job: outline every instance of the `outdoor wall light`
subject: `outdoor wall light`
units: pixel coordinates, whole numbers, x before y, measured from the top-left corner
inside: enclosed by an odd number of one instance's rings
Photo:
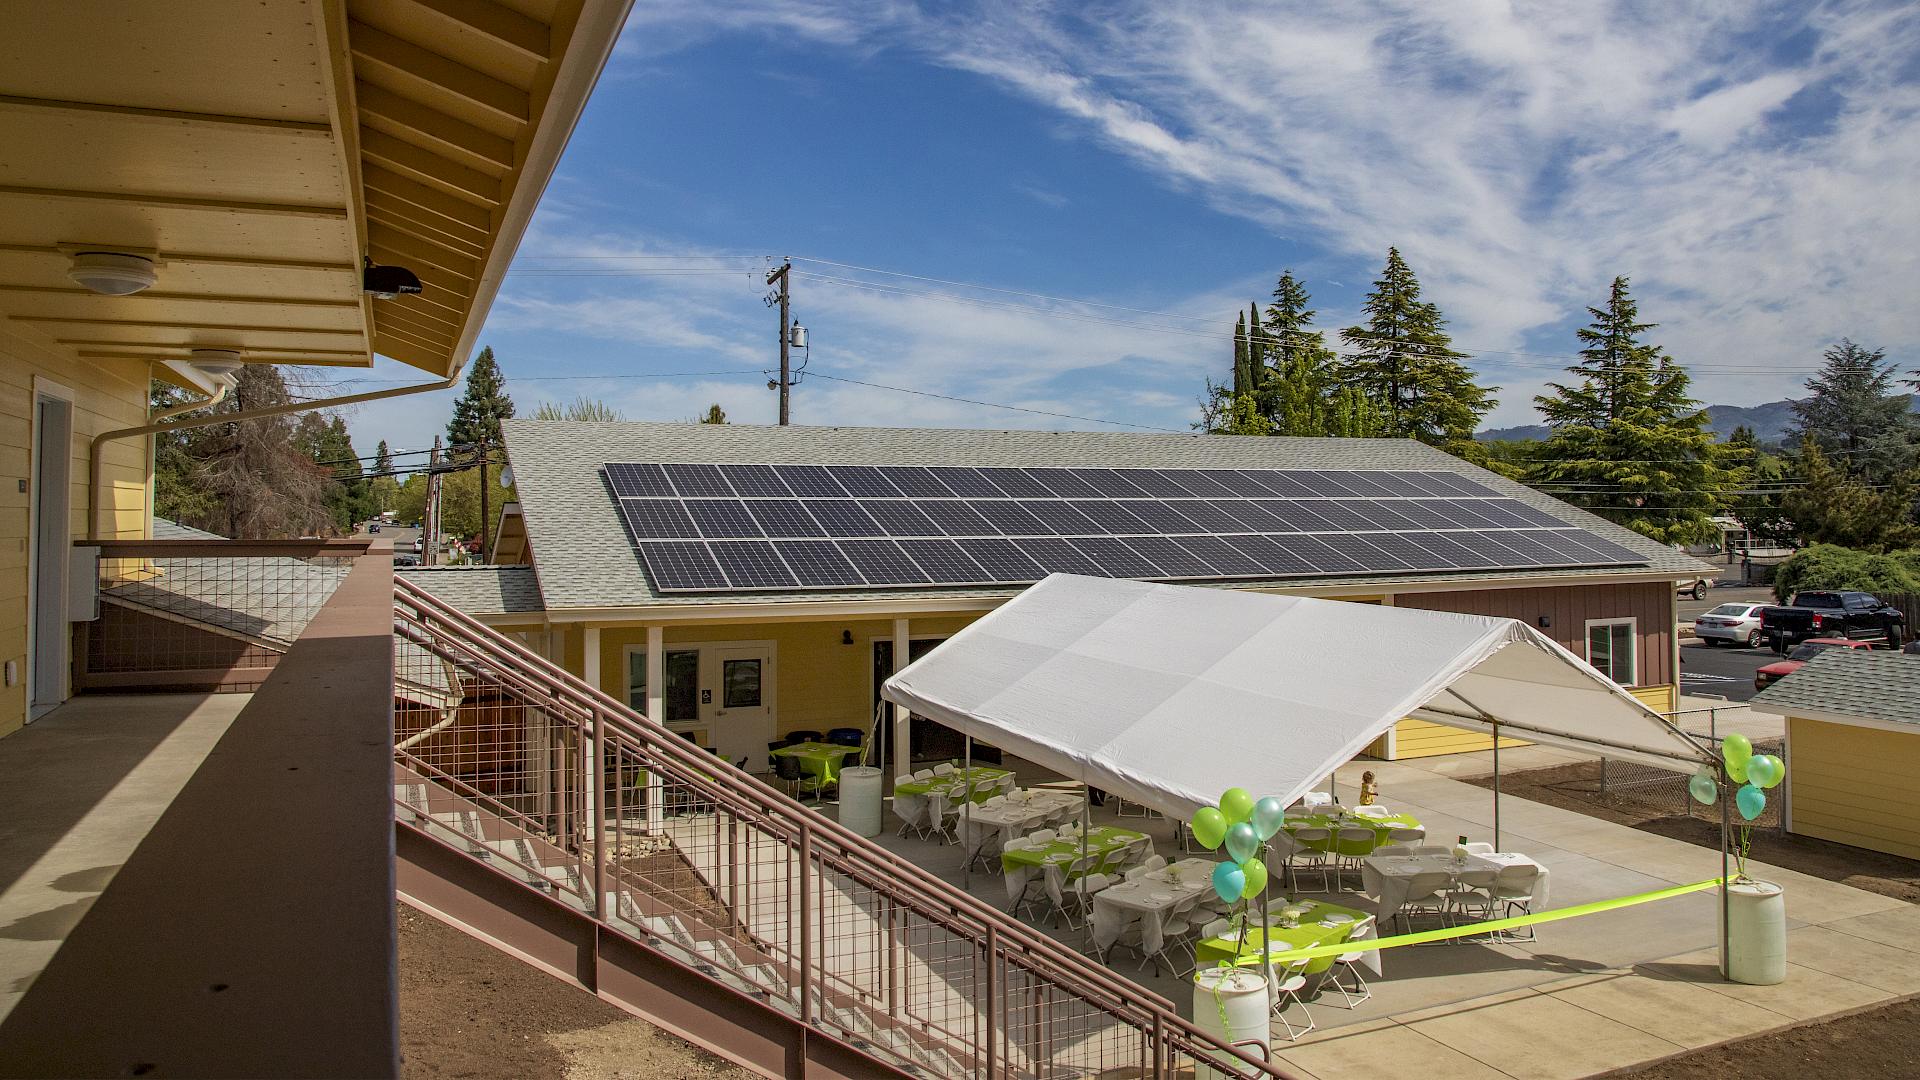
[[[150,287],[157,281],[156,260],[143,255],[106,251],[80,251],[72,254],[68,276],[72,281],[95,293],[112,296],[132,295]]]
[[[854,638],[850,629],[845,629],[842,634],[841,644],[850,646],[854,644]]]
[[[1537,620],[1538,626],[1544,629],[1552,627],[1552,617],[1549,615],[1540,615]]]

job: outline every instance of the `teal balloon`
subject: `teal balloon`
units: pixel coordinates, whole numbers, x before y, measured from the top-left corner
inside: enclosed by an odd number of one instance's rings
[[[1229,823],[1234,824],[1248,820],[1254,806],[1254,801],[1250,794],[1241,788],[1235,787],[1224,792],[1219,802],[1219,807]]]
[[[1226,850],[1230,858],[1238,863],[1245,863],[1258,851],[1259,839],[1253,826],[1245,821],[1233,825],[1228,829],[1225,839]]]
[[[1195,839],[1207,850],[1216,850],[1224,838],[1228,825],[1226,818],[1216,807],[1204,807],[1196,812],[1190,824]]]
[[[1731,733],[1722,742],[1721,750],[1723,759],[1729,767],[1743,766],[1752,755],[1752,745],[1747,737],[1738,733]]]
[[[1747,761],[1748,782],[1759,788],[1768,789],[1776,787],[1784,777],[1784,764],[1778,758],[1771,755],[1756,754]]]
[[[1748,821],[1756,819],[1765,810],[1766,800],[1764,791],[1749,782],[1740,788],[1736,796],[1736,805],[1743,818]]]
[[[1688,780],[1688,791],[1693,799],[1703,805],[1712,805],[1718,794],[1717,785],[1712,775],[1704,771],[1695,774]]]
[[[1256,802],[1251,820],[1257,837],[1263,841],[1270,839],[1284,826],[1284,804],[1276,797],[1266,796]]]
[[[1216,865],[1212,875],[1212,883],[1217,895],[1224,903],[1233,903],[1241,899],[1245,886],[1245,875],[1240,866],[1230,862],[1222,862]]]

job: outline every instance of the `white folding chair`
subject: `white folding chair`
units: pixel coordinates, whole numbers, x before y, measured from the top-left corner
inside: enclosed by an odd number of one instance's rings
[[[900,798],[896,797],[893,802],[893,812],[902,822],[898,835],[904,837],[910,830],[923,840],[927,830],[927,819],[928,803],[925,799],[913,800],[912,808],[908,809]]]
[[[1156,853],[1151,855],[1142,862],[1141,866],[1148,871],[1156,871],[1162,869],[1168,865],[1168,860],[1163,856]]]
[[[1332,848],[1336,858],[1334,870],[1336,883],[1343,881],[1347,873],[1359,875],[1364,860],[1372,854],[1379,838],[1375,829],[1364,827],[1342,827],[1335,833]]]
[[[1149,871],[1147,867],[1143,865],[1127,869],[1123,874],[1123,878],[1127,883],[1137,882],[1146,875]]]
[[[931,773],[936,776],[944,776],[952,774],[956,771],[955,766],[949,762],[944,762],[935,766]]]
[[[1394,844],[1388,844],[1375,849],[1374,854],[1378,856],[1411,856],[1415,850],[1409,846]]]
[[[1325,980],[1341,993],[1346,1008],[1350,1010],[1371,997],[1371,991],[1360,971],[1359,964],[1367,955],[1363,950],[1337,954]],[[1351,941],[1365,937],[1375,921],[1373,916],[1367,916],[1355,925],[1347,940]],[[1341,980],[1343,975],[1351,978],[1354,984],[1352,992]]]
[[[1176,975],[1184,971],[1191,973],[1191,969],[1196,962],[1193,952],[1192,934],[1194,930],[1194,919],[1199,900],[1197,895],[1179,902],[1169,914],[1162,927],[1163,936],[1161,952],[1157,956],[1167,960],[1169,969]],[[1170,947],[1187,954],[1186,966],[1177,966],[1165,954]]]
[[[1425,841],[1426,833],[1424,827],[1396,827],[1388,830],[1388,837],[1391,842],[1398,844],[1418,845]]]
[[[1289,855],[1286,866],[1289,876],[1296,884],[1307,874],[1317,874],[1321,882],[1320,892],[1329,892],[1328,860],[1331,856],[1333,831],[1326,828],[1302,828],[1292,832],[1293,851]]]
[[[1539,867],[1531,863],[1504,866],[1498,873],[1489,892],[1493,904],[1498,906],[1501,917],[1530,913],[1534,887],[1539,874]],[[1506,940],[1530,942],[1536,940],[1533,926],[1527,926],[1524,937],[1513,931],[1501,931],[1495,935]]]
[[[1327,792],[1311,791],[1304,794],[1297,805],[1307,808],[1322,808],[1332,805],[1333,801],[1331,794]]]
[[[1033,846],[1040,846],[1053,842],[1059,836],[1056,830],[1049,828],[1044,828],[1028,834],[1026,838]]]
[[[931,768],[923,768],[912,773],[913,780],[922,781],[933,778],[935,774],[935,770]]]
[[[1315,1023],[1304,1001],[1299,995],[1306,983],[1305,970],[1309,961],[1300,960],[1280,968],[1270,962],[1266,965],[1269,983],[1273,988],[1273,1003],[1272,1014],[1285,1028],[1288,1041],[1295,1041],[1301,1036],[1315,1029]],[[1304,1027],[1297,1028],[1286,1018],[1285,1013],[1290,1004],[1298,1005],[1306,1022]]]
[[[1453,887],[1447,891],[1447,909],[1450,921],[1456,917],[1476,917],[1480,919],[1490,919],[1495,902],[1491,894],[1491,889],[1498,874],[1497,870],[1472,869],[1462,871],[1454,876]],[[1464,938],[1454,938],[1455,943],[1464,942]]]
[[[1400,920],[1403,928],[1410,932],[1414,929],[1413,915],[1429,915],[1444,920],[1447,910],[1447,892],[1453,883],[1452,875],[1444,871],[1430,871],[1414,875],[1409,882],[1406,895],[1395,917]]]
[[[1491,843],[1485,842],[1470,842],[1465,845],[1466,851],[1470,854],[1490,855],[1495,853],[1494,847]]]
[[[1389,810],[1384,806],[1376,804],[1368,804],[1353,807],[1350,812],[1353,816],[1375,819],[1380,819],[1392,816]]]

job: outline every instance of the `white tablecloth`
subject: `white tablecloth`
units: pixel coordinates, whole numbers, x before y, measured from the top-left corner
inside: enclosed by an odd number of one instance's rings
[[[1187,900],[1212,894],[1211,876],[1212,860],[1192,858],[1144,875],[1137,881],[1114,885],[1093,895],[1092,934],[1095,945],[1103,951],[1112,946],[1129,926],[1138,921],[1141,925],[1143,951],[1149,955],[1159,952],[1164,945],[1164,928],[1173,911]]]
[[[1000,849],[1010,840],[1039,829],[1050,821],[1079,816],[1084,799],[1080,795],[1061,792],[1034,792],[1030,801],[1007,801],[990,808],[976,804],[969,809],[963,807],[958,820],[958,829],[962,845],[969,859],[978,854],[989,839],[998,837]]]
[[[1416,877],[1425,873],[1442,873],[1451,875],[1461,870],[1499,870],[1516,865],[1534,865],[1538,871],[1533,881],[1531,908],[1537,911],[1544,908],[1548,899],[1549,876],[1548,869],[1527,855],[1515,853],[1469,854],[1463,867],[1457,867],[1450,853],[1413,856],[1370,856],[1362,862],[1363,887],[1366,893],[1378,899],[1377,920],[1384,922],[1392,918],[1407,901],[1409,887]]]

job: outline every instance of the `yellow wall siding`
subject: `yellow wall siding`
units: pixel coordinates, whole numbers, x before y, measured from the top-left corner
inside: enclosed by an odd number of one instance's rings
[[[824,730],[834,727],[868,728],[872,723],[873,641],[892,639],[893,621],[868,619],[825,622],[750,622],[721,625],[676,625],[665,628],[664,640],[669,649],[677,643],[748,641],[774,642],[774,703],[778,734],[800,729]],[[618,699],[627,700],[626,650],[644,651],[647,635],[644,625],[602,627],[600,634],[601,689]],[[949,636],[978,616],[916,616],[909,624],[912,638]],[[569,627],[566,669],[582,672],[581,630]],[[852,632],[854,645],[842,644],[844,632]],[[645,702],[631,702],[642,713]]]
[[[1788,720],[1789,769],[1788,780],[1793,832],[1800,834],[1920,860],[1920,731],[1887,731],[1795,717]]]
[[[88,457],[92,436],[104,431],[144,424],[148,397],[148,362],[133,360],[80,360],[56,346],[0,328],[0,604],[0,661],[13,660],[26,671],[31,493],[19,491],[19,479],[31,477],[35,377],[51,381],[73,393],[73,437],[71,447],[70,536],[86,536]],[[103,536],[137,538],[146,535],[149,483],[147,440],[135,439],[107,444],[103,475],[107,486]],[[0,687],[0,737],[22,727],[26,714],[25,674],[11,687]]]
[[[1628,692],[1656,712],[1671,713],[1676,709],[1676,689],[1670,685],[1631,687]]]
[[[1406,759],[1485,750],[1492,748],[1492,736],[1417,719],[1402,719],[1395,727],[1394,760]],[[1503,748],[1528,745],[1524,741],[1502,737],[1499,744]],[[1368,749],[1372,756],[1384,756],[1384,752],[1374,750],[1382,745],[1380,740]]]

